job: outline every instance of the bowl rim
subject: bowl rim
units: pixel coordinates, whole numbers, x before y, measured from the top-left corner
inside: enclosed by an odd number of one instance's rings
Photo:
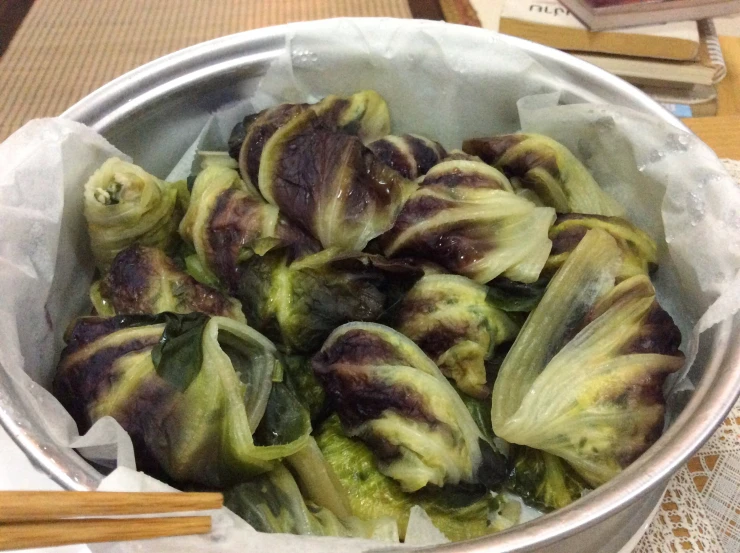
[[[521,550],[536,545],[541,547],[574,535],[628,508],[642,496],[666,484],[668,479],[711,435],[733,406],[740,390],[740,345],[731,343],[731,336],[738,331],[734,320],[727,320],[715,327],[712,352],[693,396],[673,424],[650,449],[617,477],[568,507],[500,533],[470,541],[438,546],[437,551],[473,552]],[[117,121],[135,112],[153,98],[185,87],[195,79],[241,65],[245,54],[251,51],[252,64],[256,53],[268,60],[283,48],[285,34],[296,30],[322,24],[329,20],[294,23],[246,31],[206,41],[161,57],[124,74],[86,96],[63,113],[63,117],[86,123],[102,133]],[[546,58],[577,73],[590,74],[624,96],[645,111],[682,130],[690,132],[680,121],[635,87],[597,67],[563,52],[519,38],[496,34],[500,40],[538,58]],[[401,25],[434,29],[450,23],[420,20],[406,20]],[[43,457],[43,452],[27,441],[20,445],[29,457]],[[492,31],[452,24],[462,33],[491,35]],[[388,18],[342,18],[355,23],[380,24]],[[0,421],[12,437],[16,434],[12,421],[0,416]],[[47,464],[44,468],[55,480],[62,482]],[[64,487],[74,487],[69,481],[62,479]]]

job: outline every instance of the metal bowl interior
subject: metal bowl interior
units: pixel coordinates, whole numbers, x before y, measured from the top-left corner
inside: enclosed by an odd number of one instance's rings
[[[272,61],[284,50],[286,33],[312,23],[302,23],[251,31],[217,39],[168,55],[124,75],[86,97],[62,115],[89,125],[152,172],[163,171],[162,159],[183,151],[193,140],[211,112],[235,100],[249,98]],[[629,537],[610,539],[626,528],[639,528],[658,501],[668,479],[711,434],[730,410],[740,390],[740,345],[730,339],[738,332],[738,322],[725,322],[703,335],[696,367],[697,387],[690,401],[659,442],[617,478],[567,508],[489,538],[439,547],[439,551],[461,552],[546,551],[618,551]],[[502,36],[502,40],[522,50],[569,82],[562,100],[568,103],[591,102],[621,105],[656,116],[678,128],[686,128],[652,100],[624,81],[567,54],[519,39]],[[41,450],[34,436],[44,431],[35,425],[23,406],[14,402],[12,390],[0,374],[0,420],[31,459],[43,470],[67,488],[93,488],[101,476],[79,457],[51,449]],[[459,27],[459,33],[465,36],[472,48],[489,34],[485,30]],[[139,138],[146,131],[149,143],[159,142],[158,137],[167,137],[172,152],[148,149]],[[403,24],[410,27],[424,25],[432,31],[441,23],[409,21]],[[188,126],[177,125],[186,113]],[[31,420],[23,429],[14,422]],[[377,25],[382,33],[382,19]]]

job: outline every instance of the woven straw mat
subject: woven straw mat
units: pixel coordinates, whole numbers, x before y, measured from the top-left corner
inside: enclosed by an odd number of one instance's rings
[[[295,21],[347,16],[381,16],[409,18],[411,14],[406,0],[36,0],[5,53],[0,58],[0,142],[31,118],[57,115],[89,93],[118,76],[149,61],[185,47],[217,37],[255,28]]]

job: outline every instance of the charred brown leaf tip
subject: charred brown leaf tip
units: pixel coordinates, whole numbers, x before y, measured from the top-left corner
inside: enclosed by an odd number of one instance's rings
[[[242,145],[251,126],[260,115],[260,113],[255,113],[246,116],[234,126],[228,140],[228,150],[229,154],[234,160],[238,161]]]
[[[402,180],[400,174],[381,163],[371,151],[367,149],[358,137],[322,128],[313,125],[286,140],[281,149],[285,154],[280,156],[276,173],[278,181],[272,191],[278,205],[292,218],[310,230],[317,202],[323,197],[337,192],[328,188],[335,185],[340,173],[348,167],[352,173],[349,190],[343,195],[342,217],[349,220],[362,217],[367,211],[369,205],[383,208],[391,204]]]
[[[117,314],[152,314],[158,311],[156,301],[159,292],[157,283],[161,278],[171,285],[178,302],[190,310],[217,315],[227,315],[234,309],[230,298],[214,288],[200,283],[177,267],[173,261],[160,249],[134,245],[120,252],[115,259],[107,275],[101,282],[101,295],[110,301]]]
[[[511,134],[492,137],[464,140],[462,150],[466,153],[480,157],[484,162],[492,165],[496,165],[501,157],[511,148],[526,140],[526,135],[520,134]]]
[[[268,140],[276,133],[279,128],[306,110],[306,104],[283,104],[264,111],[253,121],[248,130],[239,157],[240,165],[246,166],[248,179],[253,183],[257,183],[259,172],[261,155]]]
[[[101,349],[71,365],[67,359],[80,346],[76,343],[63,350],[58,370],[53,383],[54,394],[73,416],[83,432],[91,426],[91,421],[83,406],[88,405],[103,395],[114,385],[118,378],[114,371],[114,364],[116,360],[130,353],[153,347],[159,339],[159,335],[145,339],[132,340],[118,346]],[[85,340],[91,340],[93,335],[97,335],[95,339],[116,330],[115,325],[106,323],[115,319],[108,319],[103,323],[96,327],[85,325],[79,329]],[[108,332],[99,333],[103,328]]]
[[[586,226],[575,226],[562,229],[558,229],[556,224],[550,231],[550,237],[552,245],[551,255],[557,255],[573,251],[590,229]]]
[[[356,427],[370,420],[380,418],[385,411],[392,411],[404,417],[433,425],[437,423],[436,417],[426,411],[424,398],[419,396],[415,390],[398,384],[392,386],[373,378],[352,362],[344,361],[333,363],[324,363],[319,353],[312,361],[315,373],[324,386],[329,403],[339,415],[344,425],[350,428]]]
[[[655,300],[642,324],[639,334],[624,347],[624,354],[636,354],[649,353],[684,358],[683,354],[679,349],[681,341],[681,333],[671,317]]]
[[[163,421],[168,418],[175,398],[176,389],[163,380],[154,380],[150,379],[145,381],[133,392],[133,396],[128,399],[116,414],[116,420],[130,435],[144,438],[151,429],[158,426],[157,421]]]
[[[393,228],[381,238],[381,246],[386,247],[396,237],[410,228],[417,223],[455,206],[454,200],[428,195],[416,195],[407,201],[397,219]]]
[[[71,354],[100,338],[128,326],[126,317],[95,317],[82,317],[76,320],[73,324],[65,337],[67,344],[62,354],[62,360],[66,356]]]
[[[560,170],[555,153],[548,148],[539,149],[533,148],[524,151],[520,155],[516,157],[504,168],[506,173],[516,176],[520,176],[524,177],[528,172],[536,168],[539,168],[545,171],[554,178],[559,178],[560,174]]]
[[[448,171],[432,176],[428,176],[422,181],[422,186],[426,187],[437,186],[451,188],[460,187],[473,188],[502,189],[501,185],[489,177],[474,171],[464,171],[458,168],[455,168]]]
[[[318,116],[317,123],[330,130],[338,130],[338,122],[341,118],[345,110],[349,107],[351,103],[349,99],[336,97],[329,105],[329,107],[323,110]],[[356,121],[344,129],[349,134],[355,134],[359,128],[359,122]]]
[[[444,157],[446,156],[445,150],[439,143],[430,141],[428,144],[424,139],[411,135],[407,134],[402,137],[407,143],[410,149],[412,155],[416,162],[417,167],[416,176],[420,176],[425,174]]]
[[[214,270],[218,277],[222,279],[229,289],[233,291],[238,284],[239,279],[238,258],[242,248],[258,237],[261,227],[261,218],[259,210],[262,204],[231,188],[219,194],[208,222],[207,228],[209,248],[213,257],[211,260]]]
[[[320,372],[336,364],[343,364],[360,365],[380,362],[401,364],[404,360],[399,357],[396,350],[387,342],[378,336],[361,330],[349,330],[343,334],[340,340],[332,344],[329,348],[316,354],[312,363],[315,371]]]
[[[385,139],[381,139],[371,143],[368,147],[373,152],[375,156],[389,167],[397,171],[404,177],[408,179],[413,179],[417,177],[417,169],[413,160],[395,144]]]
[[[110,300],[116,312],[126,313],[137,311],[146,311],[149,303],[147,299],[152,277],[155,272],[154,262],[151,258],[158,250],[134,244],[118,253],[114,259],[108,273],[101,282],[100,289],[101,295]],[[162,252],[161,255],[164,259],[159,261],[165,265],[168,270],[177,270]]]
[[[459,324],[454,327],[450,325],[432,327],[419,338],[415,341],[422,350],[433,359],[437,359],[441,355],[458,343],[461,339],[465,339],[471,330],[470,325],[460,320]],[[404,303],[404,309],[414,309]],[[444,372],[445,372],[445,367],[439,367]]]

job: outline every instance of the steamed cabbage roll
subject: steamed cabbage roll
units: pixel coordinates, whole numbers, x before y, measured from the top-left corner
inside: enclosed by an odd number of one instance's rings
[[[486,380],[485,362],[493,356],[495,346],[515,338],[519,328],[504,312],[498,309],[487,300],[487,288],[464,277],[453,275],[429,275],[421,279],[404,297],[398,311],[398,318],[395,325],[396,329],[414,341],[438,366],[445,375],[454,380],[458,388],[471,396],[484,397],[490,393]]]
[[[229,142],[229,153],[238,161],[241,175],[247,186],[256,192],[258,183],[263,150],[270,139],[279,129],[307,111],[317,116],[319,124],[330,130],[338,130],[355,135],[365,144],[390,133],[390,117],[385,100],[375,91],[365,90],[344,98],[334,95],[328,96],[316,104],[282,104],[248,116],[233,130]]]
[[[277,465],[271,472],[239,485],[225,493],[224,500],[225,506],[249,523],[257,531],[271,533],[285,533],[301,535],[322,536],[353,537],[382,540],[397,543],[399,539],[396,521],[387,517],[365,521],[353,516],[341,518],[330,510],[305,500],[301,495],[298,485],[289,471],[281,465]]]
[[[86,317],[78,319],[69,332],[53,384],[54,394],[72,415],[82,434],[100,417],[113,416],[132,437],[139,465],[156,474],[163,472],[172,480],[220,487],[274,469],[277,459],[293,454],[307,445],[311,428],[308,414],[281,380],[282,371],[274,344],[244,324],[222,317],[210,318],[204,314],[177,315],[165,313],[156,316],[142,315],[120,316],[110,318]]]
[[[477,489],[433,489],[410,494],[405,492],[395,480],[378,471],[373,453],[362,441],[350,438],[343,433],[338,417],[333,416],[324,423],[316,438],[324,457],[348,493],[353,514],[362,519],[371,520],[390,516],[397,521],[401,538],[405,537],[410,511],[415,504],[421,506],[437,528],[451,541],[459,541],[487,535],[497,530],[490,521],[502,507],[502,499],[485,490]]]
[[[485,162],[496,167],[509,177],[516,188],[531,190],[548,206],[555,208],[558,213],[581,213],[614,216],[622,215],[624,211],[623,207],[603,191],[583,164],[562,144],[544,135],[522,133],[466,140],[463,144],[463,151],[478,156]]]
[[[376,321],[422,276],[422,271],[401,260],[387,260],[381,256],[362,253],[342,253],[332,248],[291,262],[284,253],[276,252],[254,258],[244,265],[241,286],[236,296],[242,301],[247,318],[253,326],[292,352],[315,352],[332,331],[343,323],[354,321]]]
[[[114,259],[108,271],[101,280],[92,285],[90,297],[98,315],[105,316],[136,314],[155,314],[166,312],[185,314],[196,312],[231,318],[242,323],[246,322],[239,301],[230,297],[213,287],[202,284],[176,266],[172,260],[160,249],[133,245],[120,252]]]
[[[400,173],[403,177],[413,180],[424,175],[435,165],[448,155],[442,145],[437,142],[418,135],[406,134],[401,136],[388,135],[368,144],[368,148],[381,160],[387,165]]]
[[[539,207],[513,193],[508,179],[497,170],[479,161],[455,159],[443,162],[432,168],[424,178],[419,189],[408,200],[391,230],[380,238],[385,255],[417,257],[437,263],[451,272],[465,276],[479,283],[485,283],[501,275],[517,281],[528,283],[536,281],[549,256],[551,243],[547,235],[555,216],[553,208]]]
[[[387,166],[362,144],[358,137],[326,127],[314,111],[307,110],[278,129],[266,144],[262,153],[259,174],[259,189],[266,200],[277,207],[289,218],[320,241],[324,248],[335,247],[345,250],[362,251],[369,241],[391,228],[403,204],[416,187],[414,183]]]
[[[647,234],[623,218],[579,214],[559,215],[549,234],[553,244],[553,249],[545,267],[545,272],[551,274],[557,271],[589,230],[599,228],[609,233],[615,240],[622,251],[622,264],[617,277],[618,281],[641,274],[646,275],[653,272],[657,267],[657,245]]]
[[[543,298],[528,318],[499,371],[492,394],[492,422],[495,433],[506,441],[539,449],[564,459],[593,487],[605,483],[642,454],[660,436],[664,423],[665,405],[662,390],[666,377],[682,367],[685,358],[679,349],[681,334],[671,318],[656,301],[654,289],[648,277],[641,274],[616,283],[622,263],[622,251],[614,239],[602,229],[593,229],[586,234],[551,281]]]
[[[243,262],[255,255],[262,255],[275,248],[285,249],[292,259],[316,251],[321,247],[310,237],[282,216],[276,208],[248,190],[236,171],[225,167],[212,166],[204,170],[197,176],[193,188],[189,207],[180,225],[180,234],[186,242],[192,243],[199,260],[205,269],[214,274],[232,294],[239,289]]]
[[[110,158],[88,180],[84,188],[84,212],[93,253],[97,267],[105,270],[119,252],[134,243],[166,249],[170,248],[177,239],[177,228],[182,212],[178,198],[187,193],[184,181],[175,183],[164,182],[135,165],[117,158]]]
[[[435,364],[409,339],[388,327],[371,323],[350,323],[340,327],[333,332],[313,359],[313,370],[325,388],[330,405],[337,412],[348,435],[360,438],[371,448],[377,459],[382,473],[398,481],[404,491],[416,491],[430,484],[439,486],[481,482],[481,474],[492,470],[484,461],[482,445],[486,445],[478,428],[460,397]]]

